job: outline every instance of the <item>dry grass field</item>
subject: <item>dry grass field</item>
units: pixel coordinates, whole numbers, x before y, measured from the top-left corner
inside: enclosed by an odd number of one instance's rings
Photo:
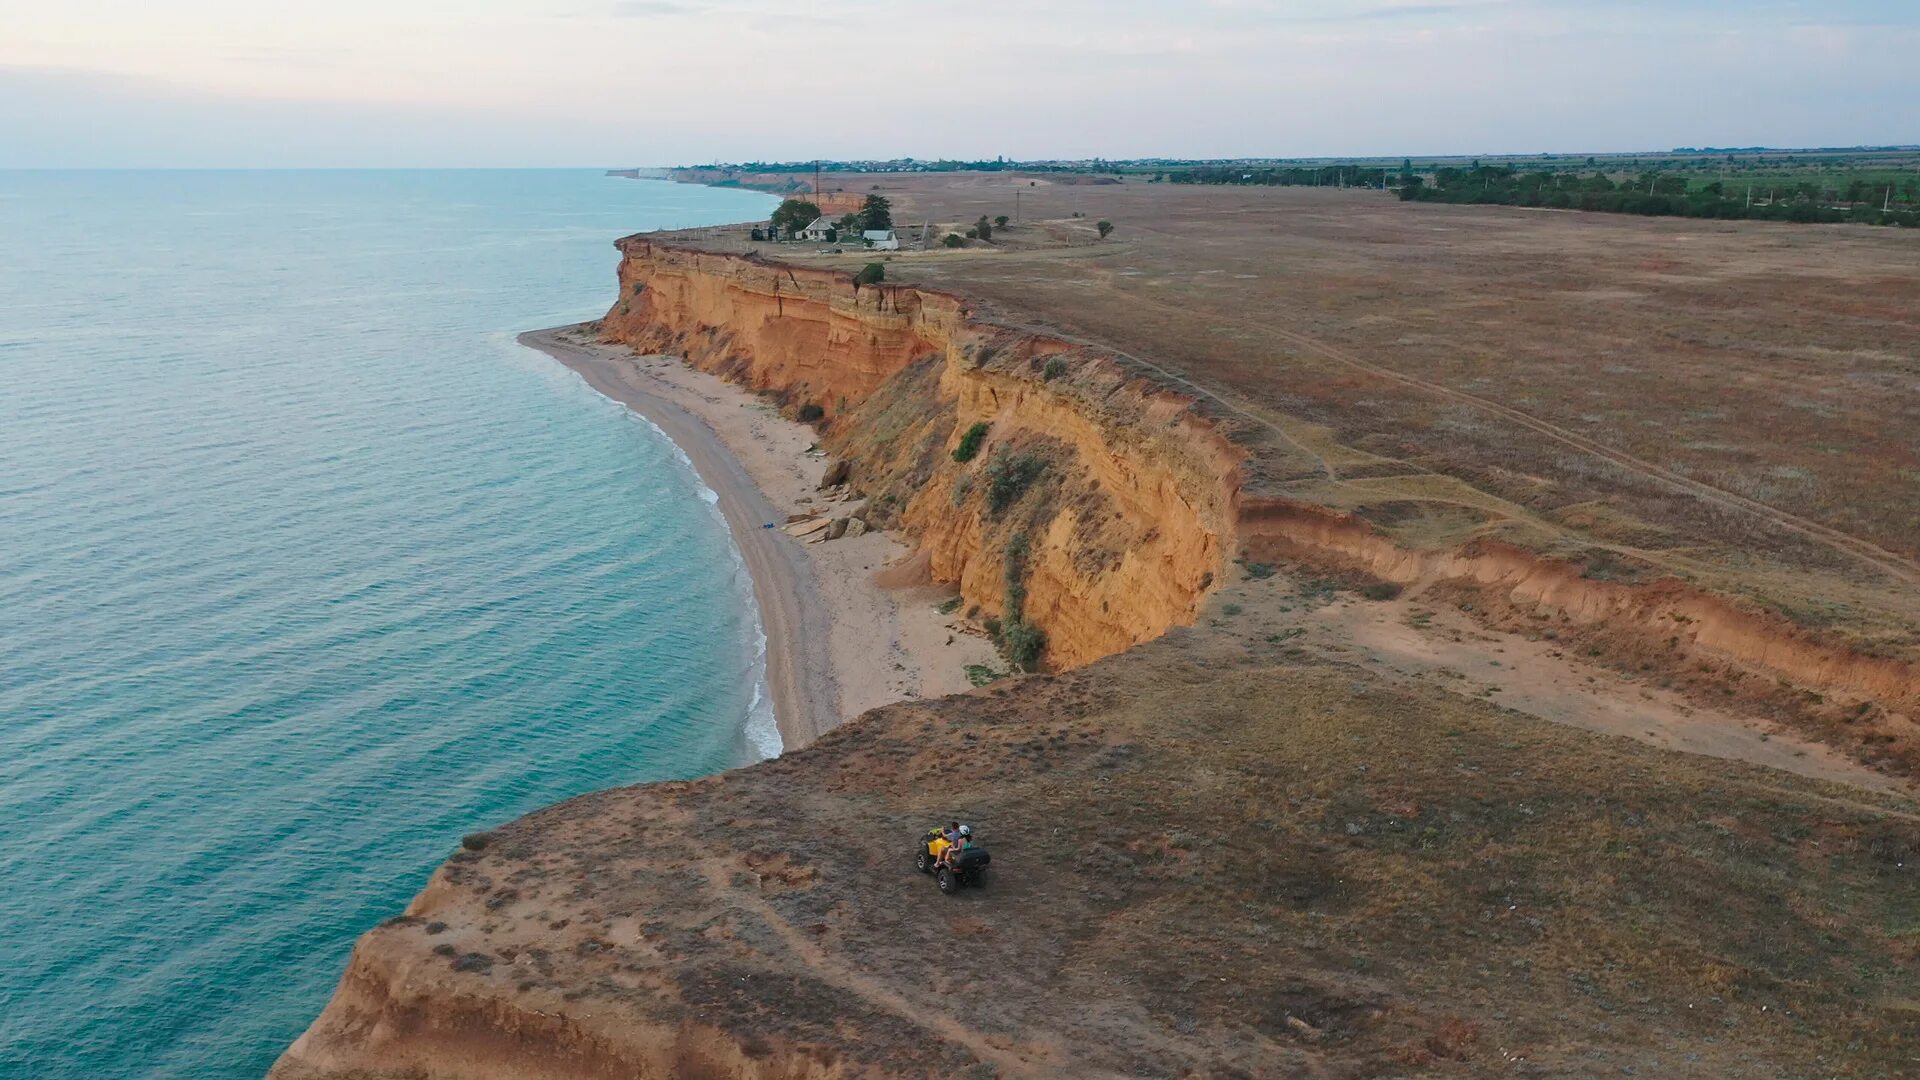
[[[1359,512],[1406,545],[1431,548],[1489,536],[1586,562],[1595,576],[1628,580],[1670,574],[1746,598],[1883,654],[1911,655],[1920,641],[1920,238],[1896,230],[1663,220],[1580,213],[1404,204],[1375,191],[1055,183],[1044,177],[964,174],[841,177],[843,189],[889,195],[910,245],[925,221],[936,236],[990,215],[1020,216],[987,243],[888,255],[887,280],[949,288],[981,302],[990,317],[1107,346],[1211,392],[1257,456],[1256,489]],[[858,266],[867,254],[821,255],[808,245],[768,245],[769,256]],[[1093,227],[1102,218],[1116,225],[1104,242]]]

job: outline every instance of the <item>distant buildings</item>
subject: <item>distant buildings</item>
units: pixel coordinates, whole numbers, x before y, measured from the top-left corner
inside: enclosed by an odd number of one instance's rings
[[[866,246],[875,250],[899,250],[900,244],[894,230],[890,229],[883,230],[866,230],[862,232],[862,239]]]

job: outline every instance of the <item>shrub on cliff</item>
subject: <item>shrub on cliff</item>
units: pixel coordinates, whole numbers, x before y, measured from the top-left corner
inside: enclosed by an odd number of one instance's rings
[[[968,462],[976,456],[979,447],[990,429],[989,423],[976,422],[964,433],[960,442],[952,453],[953,460],[960,463]]]
[[[1044,650],[1046,642],[1045,634],[1038,627],[1024,621],[1011,621],[1004,624],[1001,631],[1001,644],[1007,660],[1021,671],[1030,672],[1038,670],[1039,659]]]
[[[1064,375],[1067,370],[1066,362],[1061,358],[1056,356],[1048,359],[1045,363],[1042,374],[1044,381],[1051,381]]]
[[[816,423],[824,417],[824,410],[820,405],[813,403],[807,403],[799,408],[797,415],[798,420],[803,423]]]
[[[1030,543],[1027,533],[1021,532],[1012,537],[1005,550],[1003,573],[1004,598],[1003,611],[1009,622],[1018,623],[1023,619],[1027,591],[1025,583],[1027,559],[1030,553]]]
[[[883,281],[885,277],[885,269],[883,264],[878,262],[867,263],[854,277],[853,282],[856,288],[877,283]]]
[[[997,515],[1015,503],[1044,472],[1047,466],[1046,460],[1037,454],[1029,452],[1001,454],[989,463],[986,472],[989,483],[987,498],[990,513]]]

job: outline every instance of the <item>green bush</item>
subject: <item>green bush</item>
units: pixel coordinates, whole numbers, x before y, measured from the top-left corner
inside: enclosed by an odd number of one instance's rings
[[[982,214],[973,227],[974,234],[981,240],[991,241],[993,226],[987,216]]]
[[[856,288],[877,283],[883,281],[885,277],[885,269],[883,264],[878,262],[872,262],[865,265],[854,277],[853,282]]]
[[[1018,501],[1035,480],[1045,472],[1047,461],[1033,452],[1001,454],[988,464],[986,474],[989,481],[988,506],[991,513],[998,514]]]
[[[1032,672],[1037,670],[1040,657],[1046,647],[1045,633],[1032,624],[1021,621],[1007,623],[1002,627],[1001,636],[1002,648],[1009,662],[1022,671]]]
[[[1003,214],[995,216],[993,220],[996,227],[1001,228],[1005,228],[1008,224],[1010,220],[1008,216]]]
[[[1043,380],[1048,381],[1058,378],[1065,374],[1068,367],[1062,358],[1056,356],[1048,358],[1043,368]]]
[[[976,422],[967,429],[958,445],[952,453],[953,460],[960,463],[968,462],[975,457],[982,442],[990,429],[990,425],[984,422]]]
[[[950,249],[962,247],[964,243],[964,239],[956,233],[948,233],[942,240],[942,245]]]
[[[818,206],[810,201],[794,198],[787,198],[770,214],[770,222],[774,235],[774,239],[796,232],[816,220],[821,215]]]
[[[977,227],[969,227],[966,231],[965,235],[967,239],[979,239],[980,235]]]
[[[1003,572],[1004,599],[1003,612],[1009,622],[1017,623],[1022,621],[1027,590],[1024,581],[1026,574],[1026,563],[1030,550],[1030,542],[1027,534],[1023,531],[1011,538],[1005,550]]]
[[[1006,677],[1006,673],[998,671],[987,665],[965,665],[964,670],[971,685],[975,687],[983,687]]]
[[[814,423],[824,418],[824,410],[819,404],[809,403],[800,407],[797,414],[799,421],[806,423]]]
[[[1114,226],[1109,220],[1101,220],[1095,225],[1099,235],[1104,240],[1113,230]]]

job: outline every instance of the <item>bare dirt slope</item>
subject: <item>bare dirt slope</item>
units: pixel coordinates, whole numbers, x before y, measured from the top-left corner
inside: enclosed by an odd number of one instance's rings
[[[1261,641],[1185,631],[1069,675],[1022,680],[963,697],[881,709],[782,759],[708,780],[602,792],[528,816],[456,855],[407,914],[364,938],[335,1004],[279,1065],[276,1076],[1110,1076],[1643,1075],[1898,1076],[1920,1055],[1909,988],[1920,934],[1920,821],[1911,802],[1570,730]],[[954,815],[974,822],[995,856],[989,886],[949,899],[909,865],[915,830]]]

